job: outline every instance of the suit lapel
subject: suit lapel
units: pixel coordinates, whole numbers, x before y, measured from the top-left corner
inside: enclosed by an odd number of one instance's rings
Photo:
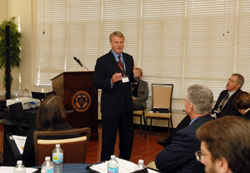
[[[110,50],[109,55],[110,61],[108,61],[112,63],[110,65],[113,67],[115,67],[115,72],[121,72],[121,71],[118,65],[114,56],[112,52]]]
[[[125,74],[128,75],[128,73],[127,72],[129,67],[129,63],[130,63],[126,55],[123,53],[123,57],[125,62],[125,67],[126,69]]]
[[[143,91],[144,86],[144,82],[143,84],[142,80],[139,80],[138,86],[139,84],[138,91],[139,94],[139,91]]]
[[[227,105],[233,101],[235,95],[239,92],[241,91],[239,90],[238,90],[234,93],[232,93],[234,94],[230,96],[228,100],[225,104],[223,108],[221,109],[224,110]],[[225,98],[225,95],[224,96]]]

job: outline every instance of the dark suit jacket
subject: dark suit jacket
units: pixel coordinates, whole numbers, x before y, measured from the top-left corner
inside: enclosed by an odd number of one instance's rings
[[[223,108],[221,112],[220,113],[216,113],[217,118],[224,117],[222,116],[229,115],[234,115],[238,116],[237,115],[241,116],[241,113],[239,112],[238,111],[234,106],[234,100],[236,95],[240,92],[241,92],[241,90],[237,90],[229,99],[226,104]],[[212,111],[213,114],[215,109],[216,110],[219,105],[224,97],[225,97],[228,91],[227,90],[223,90],[220,94]]]
[[[143,109],[146,109],[146,100],[148,99],[148,95],[149,91],[148,88],[148,84],[147,82],[143,80],[139,80],[138,89],[138,96],[136,101],[133,102],[138,102],[134,104],[143,104],[141,105],[145,108]]]
[[[166,140],[166,145],[170,144],[174,135],[177,131],[182,129],[188,126],[191,121],[190,117],[188,116],[190,115],[186,115],[182,120],[177,126],[175,129]]]
[[[117,72],[121,72],[121,70],[118,65],[112,52],[110,50],[110,52],[101,57],[97,59],[97,62],[95,68],[94,79],[93,77],[94,82],[94,86],[99,89],[102,89],[101,104],[101,110],[102,114],[106,114],[112,115],[117,114],[121,114],[125,107],[125,105],[128,112],[132,114],[132,100],[131,85],[131,81],[134,81],[133,75],[133,71],[134,63],[133,58],[129,54],[123,53],[122,52],[125,63],[126,69],[126,74],[129,78],[130,82],[124,83],[121,82],[123,81],[116,82],[112,88],[111,83],[111,81],[112,75],[116,73]]]
[[[243,116],[245,118],[249,119],[250,121],[250,110],[246,112]]]
[[[200,173],[204,172],[204,167],[201,163],[196,160],[195,156],[195,152],[200,149],[200,142],[196,136],[196,130],[203,124],[208,121],[213,120],[213,118],[208,115],[200,117],[194,121],[191,125],[187,126],[187,127],[177,131],[176,132],[173,137],[170,144],[166,145],[165,149],[160,152],[156,158],[155,163],[157,167],[161,172],[176,173]]]
[[[35,165],[35,157],[34,140],[34,131],[33,131],[29,133],[26,140],[22,157],[23,163],[26,167],[36,166]],[[73,129],[69,124],[65,122],[66,123],[56,123],[53,130],[69,130]],[[72,137],[76,137],[74,136],[63,136],[59,137],[62,139],[63,138]]]

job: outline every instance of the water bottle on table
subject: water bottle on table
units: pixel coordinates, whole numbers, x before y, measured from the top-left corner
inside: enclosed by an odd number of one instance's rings
[[[22,165],[22,160],[18,160],[17,163],[17,164],[13,170],[13,173],[26,173],[26,170],[23,164]]]
[[[135,171],[141,170],[147,167],[144,165],[144,160],[140,159],[139,158],[137,166],[135,167]]]
[[[45,156],[45,161],[43,162],[42,167],[41,173],[54,173],[54,165],[49,156],[47,156],[46,158]]]
[[[55,169],[54,172],[57,173],[63,173],[63,164],[62,166],[63,162],[63,151],[60,147],[60,144],[56,144],[56,146],[54,150],[53,151],[52,156]]]
[[[115,155],[111,155],[111,158],[108,162],[107,172],[110,173],[118,173],[119,171],[119,164],[117,160],[115,158],[117,157]]]

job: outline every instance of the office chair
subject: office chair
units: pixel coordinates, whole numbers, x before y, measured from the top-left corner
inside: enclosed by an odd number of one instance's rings
[[[45,99],[51,95],[56,95],[56,91],[53,91],[45,93],[39,92],[34,92],[33,90],[32,94],[32,98],[35,98],[40,100],[41,101]]]
[[[32,92],[32,98],[39,99],[41,101],[45,98],[45,94],[41,92],[36,92],[32,91],[31,94]]]
[[[52,95],[56,95],[56,91],[52,91],[44,94],[44,99],[45,99],[50,96]]]
[[[64,153],[64,163],[84,163],[85,161],[87,151],[88,143],[90,136],[91,129],[87,127],[86,128],[82,128],[70,130],[58,131],[35,131],[34,134],[34,145],[35,149],[36,165],[39,166],[42,164],[46,156],[51,156],[56,144],[60,144],[60,146],[62,149]]]
[[[151,133],[152,121],[154,119],[166,119],[168,122],[168,134],[169,136],[170,128],[170,124],[172,129],[173,128],[172,117],[172,112],[171,108],[172,102],[173,84],[154,84],[153,82],[152,87],[152,110],[145,115],[146,121],[145,126],[146,126],[145,130],[147,133],[147,120],[150,119],[150,131]]]
[[[133,116],[139,116],[140,118],[140,132],[142,132],[142,120],[143,118],[143,122],[145,126],[145,120],[146,122],[145,118],[145,114],[144,109],[142,110],[134,110],[133,112]]]

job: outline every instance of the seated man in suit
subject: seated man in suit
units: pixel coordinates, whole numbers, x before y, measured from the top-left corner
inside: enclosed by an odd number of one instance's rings
[[[218,118],[222,117],[226,115],[239,115],[240,117],[241,113],[232,105],[234,105],[234,101],[235,97],[241,90],[240,90],[244,83],[244,78],[241,74],[237,73],[235,73],[231,75],[231,76],[228,80],[226,87],[226,90],[223,90],[220,94],[214,107],[212,113],[213,113],[217,116],[215,117]]]
[[[137,67],[135,70],[138,71],[139,76],[138,77],[138,81],[132,83],[132,92],[133,106],[133,110],[141,110],[146,109],[146,101],[148,97],[149,90],[148,89],[148,83],[145,81],[141,79],[143,75],[143,73],[142,69]]]
[[[196,135],[201,141],[201,151],[197,151],[196,154],[197,159],[205,165],[205,173],[249,173],[250,167],[250,122],[240,117],[234,116],[227,116],[216,120],[206,123],[197,129]]]
[[[187,95],[185,99],[185,110],[189,116],[191,120],[188,126],[182,129],[177,131],[173,136],[171,141],[157,156],[155,162],[157,168],[162,172],[182,172],[199,173],[204,171],[203,165],[197,161],[194,154],[200,147],[200,142],[195,134],[198,127],[208,121],[213,120],[213,119],[210,115],[212,108],[213,98],[213,94],[211,90],[204,86],[200,85],[191,85],[187,90]]]

